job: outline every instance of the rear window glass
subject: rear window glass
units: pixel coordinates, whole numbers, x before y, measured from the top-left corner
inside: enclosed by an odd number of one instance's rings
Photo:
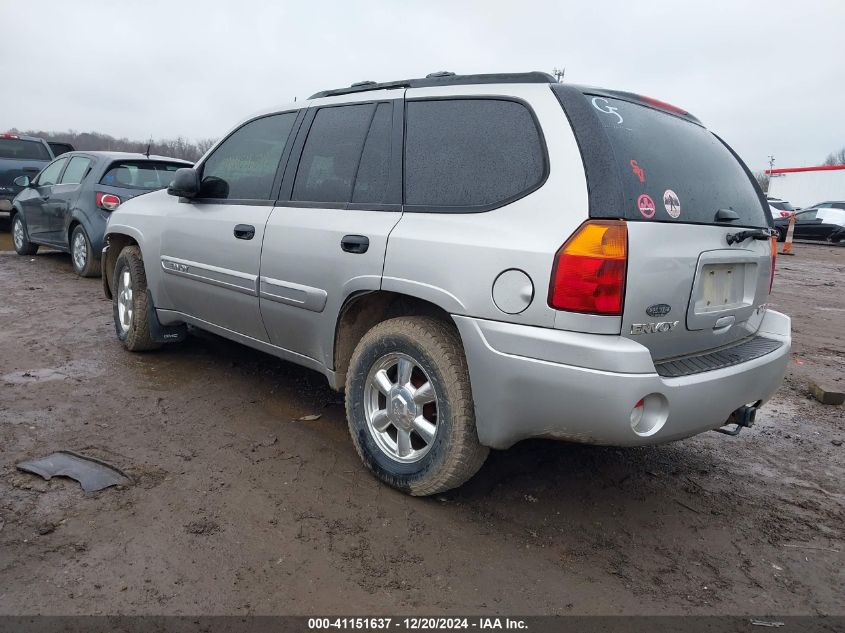
[[[845,209],[830,207],[831,208],[818,209],[817,218],[821,220],[822,223],[839,225],[840,226],[845,226]]]
[[[7,138],[0,138],[0,159],[38,160],[49,161],[51,157],[46,146],[40,142],[27,140]]]
[[[100,183],[105,185],[133,189],[142,189],[151,190],[165,188],[171,183],[176,170],[190,166],[186,164],[149,161],[122,161],[113,163],[101,179]]]
[[[794,211],[793,207],[790,203],[786,202],[779,202],[769,201],[769,204],[776,209],[783,211]]]
[[[618,212],[609,212],[609,216],[638,220],[685,223],[713,224],[718,210],[730,209],[740,217],[730,225],[768,226],[768,210],[764,208],[749,176],[729,149],[713,134],[699,125],[655,109],[623,100],[586,94],[610,142],[623,189],[624,208]]]
[[[406,106],[405,180],[405,203],[437,210],[485,208],[512,200],[538,186],[543,179],[545,156],[540,135],[530,112],[523,104],[514,101],[487,99],[410,100]]]

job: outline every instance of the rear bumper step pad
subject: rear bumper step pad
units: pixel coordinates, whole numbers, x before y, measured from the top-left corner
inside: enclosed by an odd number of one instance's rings
[[[758,358],[775,351],[783,346],[783,342],[760,336],[756,336],[737,345],[708,353],[667,360],[655,364],[656,371],[661,377],[674,378],[691,375],[724,368],[743,363]]]

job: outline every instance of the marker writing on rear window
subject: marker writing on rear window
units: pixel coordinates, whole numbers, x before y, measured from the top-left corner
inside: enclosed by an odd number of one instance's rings
[[[632,168],[633,173],[638,177],[640,182],[643,183],[645,179],[644,174],[644,170],[640,167],[638,165],[636,160],[630,160],[630,164]]]

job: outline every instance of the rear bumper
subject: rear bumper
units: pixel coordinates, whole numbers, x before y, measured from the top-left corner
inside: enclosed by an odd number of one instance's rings
[[[787,367],[791,341],[789,316],[768,310],[757,334],[784,343],[777,350],[758,358],[726,368],[675,378],[663,378],[657,374],[648,349],[624,337],[576,333],[455,316],[468,360],[480,442],[493,448],[506,448],[525,438],[546,437],[585,443],[627,446],[658,444],[694,435],[723,425],[733,411],[745,404],[768,400],[781,383]],[[632,429],[631,416],[635,403],[646,397],[644,421],[639,434]]]

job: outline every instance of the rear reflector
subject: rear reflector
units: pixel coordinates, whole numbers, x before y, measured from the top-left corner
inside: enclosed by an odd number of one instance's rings
[[[113,194],[101,192],[96,192],[96,205],[102,209],[109,211],[114,211],[122,203],[119,197]]]
[[[559,310],[604,315],[621,315],[623,306],[627,261],[627,231],[625,221],[588,221],[581,226],[556,254],[548,301],[549,306]]]

